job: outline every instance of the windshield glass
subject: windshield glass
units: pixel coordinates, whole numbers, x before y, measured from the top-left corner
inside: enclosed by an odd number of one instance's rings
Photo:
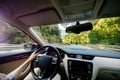
[[[82,32],[79,34],[70,33],[66,33],[65,31],[68,26],[75,25],[75,22],[68,23],[58,24],[43,26],[33,26],[32,28],[39,36],[40,37],[41,37],[46,44],[59,45],[57,46],[62,45],[67,45],[73,47],[73,45],[75,46],[79,46],[83,45],[89,47],[101,49],[107,49],[105,48],[112,50],[112,49],[115,50],[119,50],[120,52],[120,17],[116,17],[112,18],[107,18],[88,21],[84,21],[80,22],[81,24],[87,22],[91,22],[93,25],[93,30]]]

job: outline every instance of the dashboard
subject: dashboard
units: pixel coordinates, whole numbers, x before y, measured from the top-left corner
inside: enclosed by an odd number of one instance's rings
[[[61,49],[60,53],[64,54],[63,62],[67,76],[69,80],[120,80],[120,52],[116,51],[108,51],[89,49],[75,49],[65,48],[61,48]]]

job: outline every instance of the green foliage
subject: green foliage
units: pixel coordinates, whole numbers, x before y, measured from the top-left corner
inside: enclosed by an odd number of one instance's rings
[[[39,35],[43,35],[44,39],[48,41],[50,43],[61,43],[63,40],[63,43],[70,44],[120,44],[120,17],[115,17],[113,18],[108,18],[96,20],[92,21],[94,28],[93,26],[93,30],[80,33],[81,34],[66,34],[68,35],[64,36],[62,40],[61,39],[60,33],[58,28],[57,25],[50,25],[39,27],[39,26],[32,28],[36,30],[36,31]],[[12,29],[8,27],[6,30],[5,34],[9,35],[10,43],[16,43],[14,44],[22,43],[30,41],[29,37],[25,35],[24,34],[24,33],[20,31],[15,28]]]
[[[44,36],[42,37],[50,43],[61,43],[61,38],[58,27],[56,26],[58,25],[46,25],[48,26],[44,26],[40,27],[38,26],[34,28],[37,32],[38,34]]]
[[[5,34],[8,34],[9,36],[9,43],[14,44],[18,44],[27,42],[26,41],[25,37],[26,39],[27,36],[22,32],[16,28],[15,27],[11,27],[7,29],[6,28]]]
[[[95,44],[120,44],[120,18],[118,17],[114,17],[116,18],[107,18],[98,20],[92,21],[94,27],[92,31],[87,32],[83,32],[79,34],[69,34],[64,37],[63,40],[64,43],[71,44],[71,43],[74,44],[85,44],[87,43],[92,44],[90,43]]]
[[[84,44],[89,42],[89,40],[88,33],[90,32],[84,32],[80,34],[74,34],[70,33],[72,34],[66,34],[68,35],[64,36],[63,41],[63,43],[72,44],[70,43],[75,44]]]
[[[89,33],[90,41],[90,43],[94,43],[95,45],[95,43],[108,44],[120,44],[120,34],[119,36],[120,32],[120,18],[116,17],[118,18],[112,18],[100,19],[96,25],[94,25],[94,29]]]
[[[7,23],[4,21],[0,20],[0,26],[1,28],[0,33],[0,37],[2,41],[0,43],[6,43],[13,44],[17,44],[26,42],[26,39],[24,38],[28,37],[22,32],[16,28],[11,26]]]

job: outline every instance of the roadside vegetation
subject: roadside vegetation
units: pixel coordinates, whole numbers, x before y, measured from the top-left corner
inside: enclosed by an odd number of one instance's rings
[[[67,44],[72,44],[70,43],[75,44],[102,44],[106,45],[104,44],[109,45],[120,45],[120,18],[118,17],[114,17],[116,18],[107,18],[98,20],[92,21],[93,25],[93,30],[85,32],[79,33],[81,34],[72,34],[74,33],[66,35],[63,39],[63,42]]]
[[[96,20],[92,21],[93,25],[93,30],[84,32],[82,32],[79,34],[72,34],[74,33],[68,34],[61,39],[60,32],[58,28],[59,27],[55,27],[58,25],[50,25],[39,27],[34,27],[34,28],[37,32],[38,34],[43,35],[44,39],[48,41],[46,42],[52,43],[56,43],[73,44],[96,44],[113,45],[120,45],[120,17],[116,17],[112,18],[108,18]],[[29,37],[24,35],[21,31],[19,31],[15,28],[11,29],[6,29],[5,34],[10,35],[12,36],[9,36],[9,40],[8,42],[13,44],[24,43],[31,41]],[[8,26],[7,28],[9,28]]]

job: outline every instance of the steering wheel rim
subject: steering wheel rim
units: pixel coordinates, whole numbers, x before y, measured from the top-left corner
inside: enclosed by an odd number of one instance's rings
[[[56,64],[54,65],[54,68],[55,68],[54,71],[51,73],[51,75],[49,75],[49,77],[44,77],[44,74],[45,74],[43,70],[40,75],[38,75],[35,73],[35,71],[34,71],[34,62],[35,62],[35,60],[31,61],[31,66],[30,66],[31,72],[35,80],[43,80],[43,79],[48,79],[48,78],[52,79],[57,74],[57,72],[60,66],[60,54],[59,51],[55,47],[52,47],[52,46],[44,46],[38,49],[38,50],[36,51],[37,54],[38,52],[44,51],[44,49],[49,48],[47,51],[45,51],[45,53],[48,52],[49,49],[52,49],[55,53],[57,58],[57,61]],[[50,55],[48,56],[48,54],[45,54],[46,56],[50,57]],[[51,56],[52,58],[53,59],[53,56]],[[38,63],[41,63],[38,61]],[[51,65],[53,65],[52,62]],[[41,58],[44,57],[42,56]],[[42,53],[39,53],[42,54]],[[39,68],[40,68],[40,65]],[[40,59],[40,58],[39,59]],[[53,61],[53,60],[52,60]]]

